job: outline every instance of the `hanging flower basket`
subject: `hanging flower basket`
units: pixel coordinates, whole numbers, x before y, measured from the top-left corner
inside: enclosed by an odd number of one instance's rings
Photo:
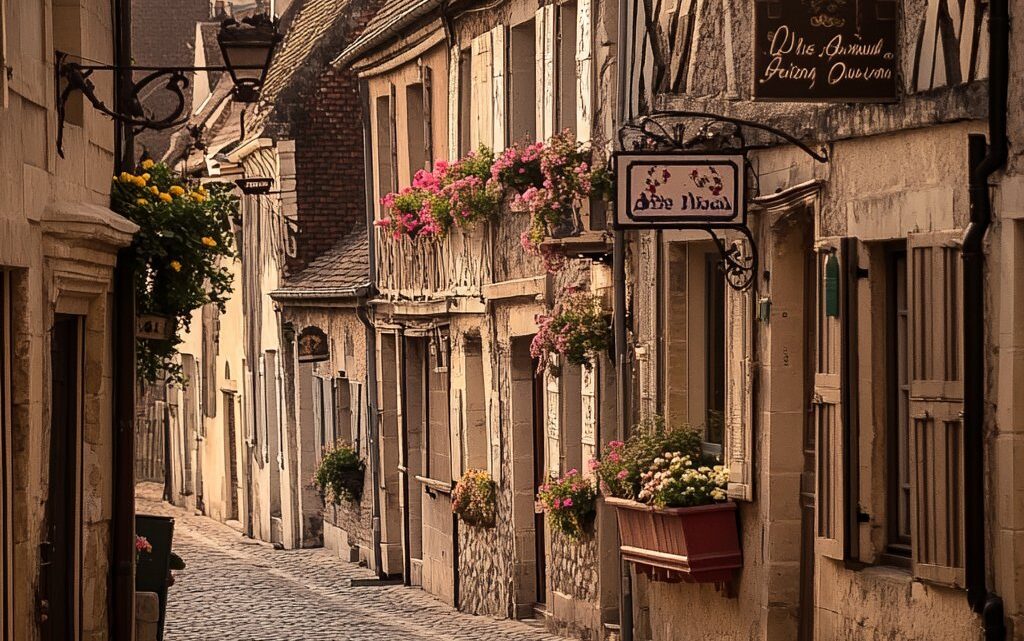
[[[615,507],[621,543],[620,549],[624,559],[636,564],[637,570],[649,575],[653,580],[696,582],[724,582],[731,578],[735,570],[743,566],[737,526],[736,503],[728,502],[681,508],[660,508],[626,499],[605,497],[606,503]]]

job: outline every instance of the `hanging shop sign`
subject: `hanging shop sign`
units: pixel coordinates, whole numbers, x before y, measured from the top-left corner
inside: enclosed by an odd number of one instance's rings
[[[898,8],[896,0],[757,0],[755,14],[754,99],[789,101],[879,102],[890,102],[897,100],[897,20]]]
[[[136,316],[136,338],[143,340],[169,340],[173,335],[171,319],[166,316],[151,314],[140,314]]]
[[[302,363],[319,362],[324,361],[329,359],[329,342],[327,336],[320,328],[313,326],[309,326],[302,330],[297,339],[297,355],[298,361]]]
[[[745,198],[745,165],[743,155],[723,154],[710,155],[649,153],[622,153],[615,156],[618,201],[616,209],[616,225],[621,228],[698,228],[743,226],[746,221]]]

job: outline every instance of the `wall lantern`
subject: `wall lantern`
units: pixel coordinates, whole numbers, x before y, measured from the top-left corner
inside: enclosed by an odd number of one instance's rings
[[[253,102],[257,100],[276,48],[282,38],[278,30],[279,22],[264,13],[237,21],[232,18],[222,22],[218,35],[218,42],[225,62],[224,66],[186,67],[158,67],[103,65],[88,65],[70,61],[71,54],[56,52],[57,109],[58,117],[57,152],[63,158],[63,130],[67,102],[72,92],[79,91],[93,107],[115,120],[131,127],[136,133],[145,130],[164,130],[185,124],[189,118],[184,91],[188,84],[187,74],[200,71],[229,73],[234,83],[233,98],[241,102]],[[117,83],[127,91],[124,111],[109,108],[96,95],[96,87],[90,78],[96,71],[113,72]],[[149,86],[164,82],[162,88],[175,96],[174,107],[167,114],[155,115],[143,108],[141,97],[150,93]],[[136,81],[136,74],[145,74]]]

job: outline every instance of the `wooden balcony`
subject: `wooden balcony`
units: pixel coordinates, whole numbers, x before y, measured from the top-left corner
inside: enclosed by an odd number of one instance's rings
[[[374,228],[376,243],[376,269],[379,298],[388,301],[437,301],[455,297],[480,298],[482,286],[493,281],[492,248],[489,225],[480,225],[468,232],[453,228],[445,238],[394,239],[385,229]]]

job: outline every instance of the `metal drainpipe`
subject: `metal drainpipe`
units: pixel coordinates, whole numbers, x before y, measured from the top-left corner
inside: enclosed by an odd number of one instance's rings
[[[964,512],[965,532],[965,574],[968,601],[973,610],[981,615],[985,641],[1003,641],[1007,633],[1002,598],[988,590],[986,576],[986,504],[984,466],[985,384],[985,261],[983,240],[991,221],[992,213],[988,179],[1007,162],[1008,150],[1006,126],[1007,92],[1009,77],[1009,14],[1007,0],[991,0],[989,7],[989,144],[986,148],[985,136],[975,134],[969,135],[970,183],[970,222],[962,247],[963,269],[963,291],[964,401],[963,405],[965,488]]]
[[[113,347],[113,423],[111,427],[113,442],[113,504],[111,546],[112,587],[109,598],[110,612],[109,630],[112,639],[131,639],[134,631],[135,599],[134,579],[135,571],[134,539],[135,533],[134,458],[136,383],[134,271],[131,266],[131,250],[126,248],[119,252],[114,274]],[[115,34],[113,44],[115,64],[119,66],[131,65],[131,1],[115,0],[112,5]],[[116,172],[130,170],[134,162],[134,139],[131,127],[114,122],[114,160]],[[119,112],[126,112],[131,76],[126,72],[119,72],[115,80],[115,104]]]
[[[364,298],[357,307],[357,315],[364,325],[366,333],[366,381],[365,386],[369,408],[367,432],[370,440],[370,472],[372,492],[372,539],[374,567],[379,578],[385,578],[382,560],[381,543],[382,538],[380,489],[382,485],[379,449],[379,409],[377,403],[376,330],[368,315],[365,303],[376,294],[376,277],[374,223],[375,202],[373,184],[373,153],[370,120],[370,100],[367,80],[361,80],[360,85],[360,96],[362,112],[364,159],[364,185],[366,208],[366,233],[368,237],[368,287]]]
[[[615,230],[614,235],[613,264],[614,298],[614,340],[616,364],[616,402],[618,418],[618,438],[623,441],[627,435],[629,422],[628,405],[629,374],[626,358],[626,329],[625,236],[623,230]],[[617,79],[616,94],[617,100],[615,120],[617,127],[621,127],[627,113],[626,100],[627,57],[626,46],[628,38],[627,28],[628,0],[617,0],[617,25],[616,51]],[[621,574],[619,606],[620,628],[619,632],[621,641],[632,641],[634,632],[632,582],[629,564],[618,553]]]

